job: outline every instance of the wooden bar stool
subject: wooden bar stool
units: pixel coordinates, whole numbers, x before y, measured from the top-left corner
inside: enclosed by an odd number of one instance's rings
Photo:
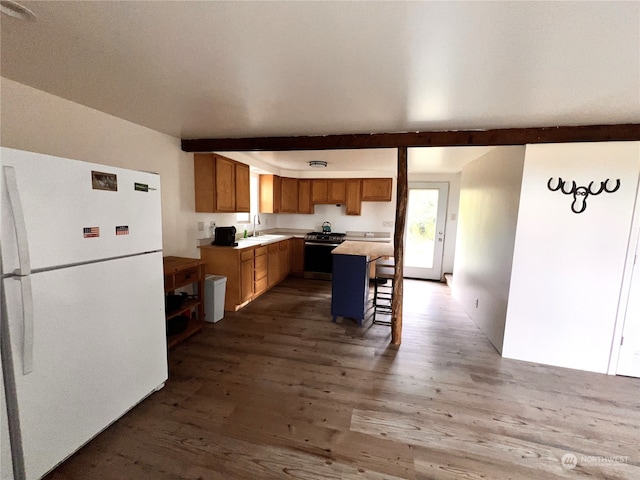
[[[378,324],[390,326],[392,324],[391,319],[394,284],[395,267],[392,260],[388,261],[377,261],[375,271],[374,294],[373,303],[374,309],[373,320],[372,324]],[[387,319],[378,319],[378,315],[383,315]]]

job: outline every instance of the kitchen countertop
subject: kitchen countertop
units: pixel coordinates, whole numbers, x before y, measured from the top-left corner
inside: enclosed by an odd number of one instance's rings
[[[333,254],[352,255],[364,256],[372,258],[377,258],[386,256],[393,257],[394,255],[394,246],[390,243],[386,243],[366,241],[355,241],[347,240],[334,249],[331,253]]]
[[[294,238],[294,235],[276,234],[268,234],[264,235],[260,235],[255,237],[242,238],[237,240],[238,246],[227,246],[204,244],[206,245],[201,245],[197,248],[207,248],[242,249],[262,246],[278,242],[292,238]]]

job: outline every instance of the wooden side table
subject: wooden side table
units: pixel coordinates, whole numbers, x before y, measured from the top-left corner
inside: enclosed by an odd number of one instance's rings
[[[187,328],[183,331],[167,338],[168,348],[171,348],[189,337],[202,330],[204,323],[204,295],[205,263],[199,259],[169,256],[163,258],[165,294],[173,294],[176,289],[197,283],[197,292],[194,297],[186,300],[176,309],[166,312],[166,321],[185,314],[189,316]]]

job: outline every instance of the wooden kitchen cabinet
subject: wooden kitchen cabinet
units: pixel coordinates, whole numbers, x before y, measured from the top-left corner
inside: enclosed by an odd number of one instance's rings
[[[197,212],[248,212],[250,205],[250,189],[249,166],[245,165],[215,154],[194,154],[194,174],[195,208]]]
[[[240,303],[244,303],[250,301],[254,293],[254,270],[255,260],[253,256],[253,249],[250,255],[246,260],[241,260],[240,283]]]
[[[298,180],[294,178],[281,178],[281,204],[280,213],[298,213]]]
[[[241,163],[235,162],[235,212],[250,212],[250,173],[249,166]]]
[[[169,322],[183,315],[190,317],[185,330],[167,338],[168,348],[171,348],[189,337],[202,330],[204,323],[204,292],[205,264],[201,260],[181,257],[168,256],[163,258],[163,263],[165,294],[173,294],[176,289],[192,285],[197,285],[195,294],[182,302],[181,306],[166,313],[166,321]]]
[[[282,181],[281,177],[274,175],[260,175],[259,180],[259,209],[260,213],[281,213],[282,187]]]
[[[359,179],[346,179],[346,215],[361,215],[361,187],[362,181]]]
[[[314,209],[313,205],[311,201],[311,180],[305,179],[298,179],[298,213],[303,214],[314,214]]]
[[[311,204],[324,204],[328,203],[328,179],[312,179],[311,182]]]
[[[346,201],[346,179],[329,179],[328,184],[328,198],[327,203],[334,204],[344,204]]]
[[[229,311],[236,311],[261,295],[288,275],[291,267],[289,239],[260,246],[240,248],[210,245],[200,247],[200,254],[206,273],[224,276],[227,277],[224,310]]]
[[[259,295],[268,289],[268,280],[267,276],[268,270],[268,262],[267,247],[258,247],[255,251],[255,263],[254,280],[255,284],[254,291],[254,295]]]
[[[194,178],[195,200],[195,208],[196,212],[215,212],[215,156],[212,154],[194,154]]]
[[[277,242],[272,244],[268,245],[268,286],[269,288],[275,285],[280,279],[279,246]]]
[[[290,240],[285,240],[278,243],[279,250],[278,254],[279,266],[279,280],[282,280],[288,276],[291,270],[291,261]]]
[[[235,164],[233,161],[217,156],[215,166],[215,199],[216,211],[223,212],[234,212],[236,207],[235,190],[235,181],[236,177]]]
[[[392,178],[367,178],[362,180],[362,201],[391,201],[392,191]]]
[[[293,238],[290,240],[291,258],[291,272],[296,276],[302,276],[304,272],[304,238]]]

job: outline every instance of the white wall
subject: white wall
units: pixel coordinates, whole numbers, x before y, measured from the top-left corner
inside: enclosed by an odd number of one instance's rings
[[[608,366],[625,263],[640,167],[640,142],[595,143],[527,146],[517,231],[503,351],[505,357],[604,373]],[[571,212],[572,196],[550,191],[546,186],[550,177],[560,177],[584,186],[594,180],[594,188],[608,178],[622,180],[619,191],[588,197],[586,210],[579,214]]]
[[[179,139],[155,131],[7,79],[1,78],[1,133],[0,142],[2,146],[114,166],[158,172],[161,176],[163,237],[164,254],[194,257],[200,257],[195,245],[195,225],[192,156],[181,151]]]
[[[496,148],[464,167],[461,178],[459,211],[452,294],[483,332],[498,351],[502,351],[512,261],[525,150],[523,146]],[[477,298],[478,306],[474,306]]]

